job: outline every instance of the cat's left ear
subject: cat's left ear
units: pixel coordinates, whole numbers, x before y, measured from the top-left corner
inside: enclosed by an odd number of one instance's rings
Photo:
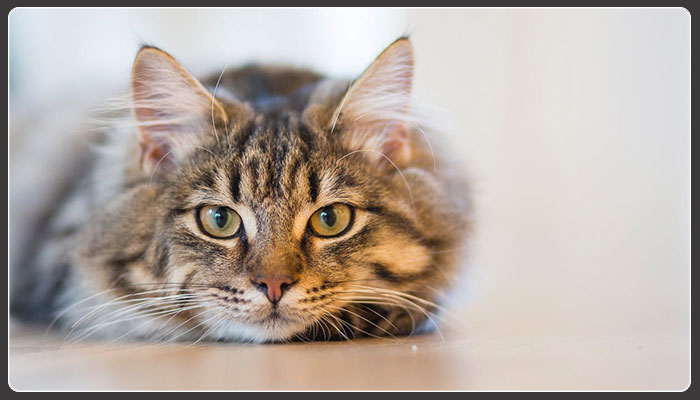
[[[212,125],[221,122],[226,122],[227,117],[221,104],[211,96],[207,89],[171,56],[160,49],[146,46],[141,49],[137,55],[132,68],[132,92],[134,104],[133,108],[140,135],[142,167],[149,173],[157,168],[159,172],[166,172],[177,167],[179,163],[191,151],[201,145],[203,135],[212,130]]]
[[[342,130],[341,138],[349,148],[366,152],[366,156],[378,164],[386,164],[386,157],[399,167],[410,165],[413,155],[409,126],[414,59],[412,46],[408,38],[400,38],[387,47],[350,87],[337,109],[332,119],[332,129],[338,131],[338,124]]]

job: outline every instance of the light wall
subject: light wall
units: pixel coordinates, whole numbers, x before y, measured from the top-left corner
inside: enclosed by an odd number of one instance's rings
[[[405,31],[405,11],[388,9],[379,10],[350,8],[346,9],[38,9],[15,9],[10,15],[11,84],[14,100],[41,100],[99,86],[127,84],[131,63],[141,43],[155,45],[171,53],[195,74],[218,73],[226,66],[234,67],[251,61],[288,64],[314,68],[335,76],[352,77],[361,72],[384,47]]]

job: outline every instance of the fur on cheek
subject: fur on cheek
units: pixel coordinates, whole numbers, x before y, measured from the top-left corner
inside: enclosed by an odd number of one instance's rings
[[[369,260],[383,264],[389,267],[391,271],[397,274],[414,274],[422,272],[429,266],[432,261],[429,250],[421,245],[406,243],[398,239],[382,245],[371,247],[364,253],[364,257]],[[401,245],[396,244],[401,243]]]

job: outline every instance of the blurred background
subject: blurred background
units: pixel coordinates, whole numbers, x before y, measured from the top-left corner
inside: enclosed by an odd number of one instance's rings
[[[416,53],[415,98],[431,106],[447,128],[441,135],[473,179],[477,226],[468,263],[466,292],[454,306],[465,322],[448,331],[446,343],[420,355],[425,364],[415,366],[418,379],[398,378],[398,388],[683,389],[689,384],[690,210],[690,14],[684,9],[350,9],[14,9],[9,16],[10,152],[10,242],[21,240],[22,217],[41,201],[41,189],[51,186],[51,171],[58,167],[66,140],[62,133],[77,125],[92,106],[127,89],[131,63],[141,41],[158,46],[174,55],[197,76],[254,61],[306,66],[333,76],[351,78],[359,74],[384,47],[403,34],[410,34]],[[366,352],[345,349],[348,361],[363,365],[378,354],[391,361],[392,350]],[[36,382],[33,366],[25,359],[22,367],[14,382]],[[452,366],[458,373],[420,375],[421,368],[436,364]],[[346,365],[345,376],[352,375],[352,365]]]

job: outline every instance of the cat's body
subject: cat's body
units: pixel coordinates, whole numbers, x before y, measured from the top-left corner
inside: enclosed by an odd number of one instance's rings
[[[461,248],[471,224],[465,183],[436,167],[433,151],[408,107],[412,62],[408,40],[402,39],[391,45],[353,85],[346,81],[329,80],[313,72],[284,68],[245,67],[198,83],[168,55],[154,48],[141,49],[133,70],[134,127],[110,131],[102,151],[91,154],[74,178],[72,188],[58,201],[42,235],[23,258],[13,258],[12,310],[19,316],[49,321],[54,319],[76,339],[96,337],[117,338],[145,337],[155,340],[236,340],[265,341],[343,338],[365,335],[405,335],[414,332],[436,309],[434,302],[456,277]]]

